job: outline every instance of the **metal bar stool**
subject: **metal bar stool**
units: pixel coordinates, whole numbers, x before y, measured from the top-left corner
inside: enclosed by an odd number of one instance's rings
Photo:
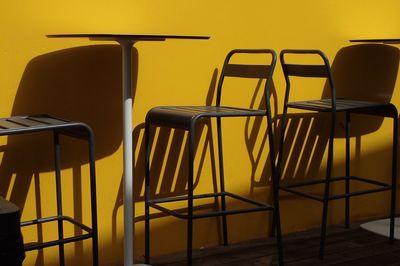
[[[98,265],[98,245],[97,218],[95,172],[95,150],[94,135],[90,127],[83,123],[79,122],[73,122],[45,115],[38,115],[34,116],[17,116],[0,119],[0,136],[33,133],[33,132],[48,131],[53,132],[55,164],[56,190],[57,216],[45,217],[21,222],[21,226],[28,226],[51,222],[57,222],[58,226],[58,239],[56,240],[25,244],[24,247],[25,251],[35,250],[55,246],[59,246],[59,265],[65,265],[64,256],[64,244],[92,238],[92,245],[93,265]],[[62,200],[60,157],[60,144],[59,135],[64,135],[85,140],[88,144],[88,150],[90,174],[91,222],[91,227],[83,224],[73,218],[63,215]],[[79,235],[68,237],[64,237],[64,227],[63,222],[68,222],[81,229],[83,233]]]
[[[272,126],[271,109],[269,99],[272,76],[276,62],[276,55],[273,50],[265,49],[261,50],[233,50],[226,57],[217,89],[216,106],[163,106],[152,108],[148,113],[146,117],[145,142],[146,148],[145,191],[145,263],[150,264],[150,207],[170,215],[187,220],[187,264],[192,265],[192,249],[193,219],[222,216],[222,222],[224,245],[228,244],[226,215],[263,211],[272,211],[273,213],[277,243],[279,265],[283,265],[280,224],[279,206],[277,190],[275,162],[275,155]],[[273,205],[268,204],[225,191],[222,143],[221,117],[267,117],[267,133],[269,140],[273,194]],[[150,146],[149,135],[151,126],[158,127],[179,128],[188,132],[189,146],[189,162],[187,180],[187,196],[181,196],[152,199],[150,193],[151,189],[150,174]],[[195,195],[193,182],[195,149],[195,138],[197,126],[202,122],[203,118],[216,118],[217,125],[220,184],[220,192]],[[263,89],[263,96],[266,106],[266,110],[259,110],[221,106],[222,87],[224,80],[229,77],[242,78],[260,80],[265,80],[265,85]],[[194,213],[194,200],[206,198],[213,198],[221,200],[218,211],[203,213]],[[266,64],[259,65],[251,64],[235,64],[230,62],[231,58],[239,54],[246,55],[252,54],[263,59],[267,59]],[[238,209],[227,209],[226,197],[230,197],[248,204],[252,207]],[[187,208],[184,213],[169,209],[163,204],[177,201],[187,201]]]
[[[390,103],[382,103],[343,99],[337,99],[335,88],[328,59],[324,53],[318,50],[283,50],[280,54],[280,58],[286,82],[286,88],[282,124],[280,146],[278,161],[278,172],[282,173],[282,164],[284,145],[285,131],[288,123],[287,118],[289,108],[300,109],[322,113],[327,113],[330,117],[330,127],[325,130],[329,130],[328,153],[325,179],[311,180],[292,182],[286,182],[279,185],[279,189],[315,200],[323,204],[319,257],[322,259],[324,255],[328,210],[328,205],[329,201],[341,199],[345,199],[345,227],[349,228],[350,212],[350,198],[356,196],[385,191],[391,191],[390,212],[390,241],[394,240],[394,225],[396,192],[398,129],[398,113],[396,107]],[[350,120],[351,114],[359,114],[393,118],[392,175],[391,182],[386,183],[367,178],[355,176],[350,173]],[[289,101],[291,88],[294,82],[293,77],[302,78],[322,78],[327,80],[327,85],[329,86],[331,98],[318,100],[296,101]],[[337,113],[345,113],[345,176],[333,177],[332,175],[334,142]],[[323,197],[318,195],[302,191],[303,187],[322,184],[324,187]],[[331,190],[331,183],[345,181],[345,190],[343,194],[336,195],[332,195]],[[362,182],[370,185],[374,188],[354,191],[349,190],[351,181]],[[302,56],[302,60],[312,57],[318,57],[323,60],[323,64],[298,64],[301,59],[297,58]],[[292,62],[287,64],[286,59]]]
[[[14,204],[6,200],[0,196],[0,260],[2,265],[9,266],[21,266],[23,261],[25,257],[24,246],[21,232],[20,223],[20,209]]]

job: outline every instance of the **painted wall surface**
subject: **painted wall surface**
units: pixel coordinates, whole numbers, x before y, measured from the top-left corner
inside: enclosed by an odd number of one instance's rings
[[[122,263],[123,254],[122,155],[121,52],[118,44],[102,42],[91,42],[85,39],[48,39],[45,34],[68,33],[111,33],[209,35],[210,41],[174,40],[163,42],[138,42],[133,49],[134,81],[134,105],[135,177],[136,220],[135,256],[140,261],[144,252],[143,199],[143,125],[145,114],[154,105],[198,105],[214,103],[215,84],[225,55],[233,48],[271,48],[279,51],[285,48],[314,48],[324,50],[331,61],[342,95],[400,103],[400,89],[397,82],[399,55],[398,46],[356,45],[349,43],[348,39],[361,38],[400,37],[399,1],[392,0],[374,1],[353,0],[253,1],[157,1],[128,0],[112,1],[59,1],[40,0],[36,1],[1,1],[0,6],[0,116],[46,113],[88,123],[96,134],[96,144],[100,261],[103,266]],[[54,181],[51,140],[45,133],[32,136],[3,138],[1,144],[0,190],[2,194],[22,208],[22,219],[55,214]],[[227,186],[232,191],[261,200],[269,199],[270,185],[268,163],[268,149],[261,150],[261,140],[264,135],[265,124],[258,128],[252,146],[246,141],[245,134],[256,128],[240,119],[226,121],[224,133]],[[391,120],[357,118],[354,124],[352,167],[357,174],[388,180],[390,176],[391,136]],[[324,173],[326,136],[319,131],[326,121],[304,116],[292,118],[289,134],[293,138],[286,164],[284,179],[301,178],[309,174],[321,177]],[[63,138],[63,180],[65,212],[89,223],[88,169],[84,144]],[[163,131],[157,135],[158,184],[156,194],[182,195],[186,188],[183,172],[185,163],[179,162],[178,167],[166,166],[164,162],[182,156],[185,137],[181,132]],[[285,234],[320,226],[321,208],[319,203],[288,195],[281,195],[282,228]],[[155,218],[152,223],[152,256],[185,250],[186,223],[171,217]],[[229,218],[230,241],[237,242],[268,236],[271,218],[269,214],[250,214]],[[212,190],[217,165],[213,164],[211,150],[216,147],[214,139],[200,138],[196,165],[201,174],[196,188],[199,193]],[[352,200],[352,221],[387,215],[389,194],[384,193]],[[216,246],[220,243],[217,219],[195,221],[194,244],[196,248]],[[87,242],[67,245],[66,255],[69,265],[88,265],[91,260],[91,244]],[[50,248],[40,252],[28,252],[24,265],[58,265],[58,248]],[[279,64],[273,77],[276,96],[273,100],[275,122],[279,123],[285,85]],[[54,238],[55,226],[24,230],[25,242]],[[321,83],[297,92],[294,96],[317,99],[326,94]],[[335,175],[344,172],[344,141],[338,138],[335,156]],[[343,219],[343,202],[337,201],[329,210],[329,223],[341,223]],[[228,98],[230,103],[244,105],[242,96]],[[74,228],[67,228],[67,234],[74,234]],[[339,124],[338,135],[344,133]],[[261,158],[255,164],[253,158]]]

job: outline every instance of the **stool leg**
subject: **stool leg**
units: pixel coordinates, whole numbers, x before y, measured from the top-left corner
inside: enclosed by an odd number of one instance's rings
[[[278,175],[279,173],[279,177],[277,180],[277,184],[279,188],[279,186],[281,173],[283,169],[281,169],[282,165],[285,137],[285,133],[287,125],[287,117],[288,109],[287,105],[289,94],[286,90],[284,104],[284,108],[281,119],[280,135],[279,140],[279,145],[278,149],[279,155],[278,153],[277,170],[276,168]],[[272,127],[271,111],[269,106],[269,110],[267,107],[267,119],[271,119],[271,122],[267,122],[270,123]],[[267,99],[266,102],[270,102]]]
[[[277,173],[275,166],[275,161],[276,160],[272,158],[275,158],[274,154],[274,150],[272,147],[271,164],[273,164],[272,173],[272,183],[273,203],[274,209],[272,212],[272,229],[273,233],[276,238],[276,244],[278,251],[278,264],[279,266],[283,266],[283,257],[282,238],[281,221],[280,217],[279,198],[279,182],[278,180],[279,176]]]
[[[192,259],[193,225],[193,185],[194,163],[194,157],[195,139],[195,135],[194,133],[195,127],[194,125],[190,127],[189,136],[189,159],[188,166],[189,170],[188,175],[188,210],[187,233],[187,265],[192,265]]]
[[[278,159],[275,170],[276,172],[276,189],[279,190],[280,188],[280,183],[283,170],[284,170],[282,165],[284,148],[284,144],[285,134],[287,123],[287,105],[286,105],[288,97],[288,92],[286,92],[285,97],[285,102],[284,109],[281,120],[281,124],[280,131],[281,129],[279,140],[279,145],[278,149],[279,153],[278,155]],[[275,220],[275,212],[273,212],[273,218],[272,223],[271,236],[275,236],[276,227]],[[272,128],[272,123],[270,107],[269,106],[267,117],[267,119],[271,119],[271,122],[267,122],[271,125]],[[275,146],[270,144],[270,149]],[[266,100],[267,104],[270,101]],[[274,155],[274,159],[275,161],[275,157]],[[268,136],[271,137],[271,135]],[[272,157],[271,160],[272,162]],[[279,196],[278,199],[279,201]]]
[[[391,200],[390,221],[390,241],[393,243],[394,239],[395,215],[396,203],[397,177],[397,164],[398,158],[397,160],[398,148],[398,121],[397,114],[396,114],[393,119],[393,138],[392,165],[392,179]]]
[[[62,208],[61,182],[60,157],[60,151],[59,134],[56,132],[54,132],[54,146],[55,166],[56,188],[56,199],[57,205],[58,227],[58,239],[61,240],[63,239],[63,224],[62,217],[63,213]],[[59,243],[59,260],[60,266],[64,266],[65,265],[64,256],[64,245],[63,243]]]
[[[267,114],[268,134],[270,153],[272,183],[273,203],[274,208],[272,214],[273,217],[272,224],[273,222],[271,235],[276,235],[276,239],[278,254],[278,266],[284,266],[283,257],[283,253],[281,233],[280,213],[279,200],[279,175],[275,164],[276,160],[275,152],[274,139],[272,128],[272,121],[270,108],[269,101],[267,101]]]
[[[330,183],[328,179],[325,184],[323,204],[322,220],[321,225],[320,245],[319,256],[320,259],[323,259],[324,255],[325,246],[326,234],[327,223],[328,207],[328,203],[329,201],[328,196],[329,198]]]
[[[221,119],[219,116],[217,119],[217,125],[218,145],[219,166],[220,178],[220,189],[223,194],[225,191],[224,176],[223,151],[222,146],[222,136]],[[222,220],[223,238],[223,242],[226,247],[228,245],[227,226],[227,219],[226,215],[222,215]],[[226,211],[226,203],[225,196],[223,195],[221,197],[221,205],[222,211]]]
[[[273,221],[275,229],[275,234],[277,246],[278,256],[278,264],[279,266],[283,266],[284,265],[283,258],[283,250],[282,245],[281,228],[280,217],[279,196],[279,190],[276,184],[272,186],[274,187],[273,195],[274,206],[273,215]]]
[[[90,130],[88,143],[89,145],[89,156],[90,178],[90,186],[91,196],[92,226],[92,254],[93,266],[97,266],[99,264],[98,259],[98,238],[97,215],[97,207],[96,186],[96,182],[95,159],[95,146],[94,135]]]
[[[148,123],[146,123],[145,130],[145,136],[144,134],[145,142],[145,262],[146,264],[150,264],[150,222],[149,205],[148,203],[150,199],[150,169],[149,156],[150,158],[149,132],[150,128]]]
[[[335,113],[332,113],[331,124],[331,129],[328,147],[328,153],[326,174],[326,178],[324,192],[323,206],[322,219],[321,229],[320,244],[319,259],[323,259],[325,247],[326,234],[327,222],[328,211],[328,207],[330,192],[330,184],[332,171],[333,157],[333,152],[334,136],[336,119],[335,118]]]
[[[350,113],[346,112],[345,130],[346,138],[346,153],[345,158],[346,156],[345,163],[345,172],[346,177],[345,184],[345,191],[346,195],[350,194],[350,178],[349,180],[350,174]],[[351,197],[347,196],[345,198],[345,228],[349,228],[350,226],[350,198]]]

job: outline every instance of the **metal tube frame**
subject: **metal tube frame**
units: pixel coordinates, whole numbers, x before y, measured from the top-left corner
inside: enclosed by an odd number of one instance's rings
[[[183,196],[150,200],[150,146],[149,135],[151,123],[146,116],[145,139],[146,150],[145,169],[145,252],[145,263],[150,264],[150,215],[149,208],[152,207],[160,211],[183,219],[187,219],[187,265],[192,265],[193,231],[193,219],[219,216],[222,217],[223,241],[224,245],[228,245],[227,228],[227,215],[250,212],[261,211],[273,211],[273,223],[277,225],[273,229],[276,233],[279,265],[283,266],[283,254],[281,236],[280,218],[279,209],[278,176],[275,167],[275,154],[272,130],[271,108],[269,102],[269,91],[268,89],[272,82],[272,71],[270,71],[266,81],[264,96],[267,103],[265,114],[255,113],[255,116],[266,115],[268,120],[268,128],[267,132],[269,139],[270,150],[273,193],[273,206],[257,202],[225,191],[222,142],[221,116],[214,114],[208,116],[217,118],[218,155],[219,161],[220,187],[221,192],[198,195],[194,195],[193,190],[193,185],[195,150],[195,132],[196,126],[203,116],[201,115],[192,117],[187,128],[181,127],[188,131],[189,147],[188,188],[187,197]],[[219,197],[221,200],[221,211],[198,214],[193,213],[193,203],[196,198]],[[224,78],[224,70],[232,55],[236,53],[270,53],[272,57],[270,68],[273,70],[276,62],[276,55],[274,51],[265,49],[263,50],[234,50],[228,54],[225,60],[224,67],[217,88],[216,108],[220,106],[221,94],[221,89]],[[238,210],[226,210],[226,199],[227,195],[236,199],[257,206],[252,208],[245,208]],[[160,205],[161,203],[179,201],[183,201],[187,199],[187,214],[183,214],[175,211],[170,210]],[[158,120],[159,124],[155,123],[154,126],[171,126]],[[242,114],[226,116],[247,116]]]
[[[394,224],[396,193],[398,134],[398,115],[396,107],[390,104],[383,104],[379,106],[367,107],[344,111],[346,116],[345,121],[346,147],[345,152],[346,162],[345,177],[332,177],[333,155],[333,148],[336,119],[336,94],[332,76],[328,59],[324,53],[318,50],[282,50],[280,57],[286,82],[286,87],[284,105],[282,119],[281,134],[277,167],[280,177],[283,171],[282,165],[284,146],[284,140],[287,123],[287,117],[290,87],[291,87],[289,76],[292,75],[306,77],[324,77],[328,80],[331,91],[331,124],[328,147],[328,151],[327,166],[325,180],[312,181],[306,182],[299,182],[295,184],[287,185],[279,185],[279,189],[322,202],[323,204],[320,243],[319,258],[323,260],[325,246],[328,208],[328,204],[330,200],[345,199],[345,227],[348,228],[350,224],[350,197],[355,196],[384,191],[391,190],[390,223],[390,241],[393,242],[394,236]],[[390,184],[350,175],[350,117],[351,113],[355,113],[393,118],[393,140],[392,163],[392,179]],[[287,69],[284,57],[285,53],[302,54],[315,54],[321,56],[324,62],[325,69],[325,73],[321,72],[321,66],[315,66],[314,70],[310,69],[303,71],[299,71],[301,65],[290,65],[291,69]],[[307,193],[296,190],[293,188],[316,184],[325,184],[323,198]],[[355,192],[350,192],[350,180],[355,180],[365,182],[379,186],[380,188],[366,190]],[[340,180],[345,180],[345,193],[342,195],[330,196],[330,183]]]
[[[12,130],[10,134],[14,134],[53,130],[54,155],[56,190],[56,195],[57,215],[48,217],[39,218],[27,221],[22,221],[20,226],[27,226],[56,221],[58,225],[58,238],[59,239],[40,243],[32,243],[24,245],[24,250],[27,251],[41,249],[53,246],[59,246],[59,265],[65,265],[65,259],[64,244],[92,238],[92,262],[94,266],[98,266],[98,244],[97,221],[96,177],[95,170],[95,149],[94,136],[92,130],[87,126],[81,123],[70,122],[72,123],[65,122],[59,125],[48,125],[48,127],[29,127]],[[91,212],[91,228],[76,220],[70,217],[63,215],[62,202],[61,168],[60,155],[60,144],[59,135],[61,134],[86,140],[88,142],[90,175]],[[65,221],[71,223],[85,231],[86,233],[80,235],[69,237],[64,237],[64,229],[63,222]],[[81,132],[74,133],[74,130],[79,128],[84,130],[85,134],[82,135]],[[6,130],[0,135],[5,135]]]

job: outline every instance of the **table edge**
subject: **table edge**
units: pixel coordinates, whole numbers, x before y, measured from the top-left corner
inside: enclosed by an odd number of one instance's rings
[[[387,44],[394,43],[400,43],[400,38],[372,38],[370,39],[351,39],[348,41],[353,42],[357,42],[374,43],[389,43]]]
[[[166,35],[156,34],[152,35],[148,34],[93,34],[83,33],[81,34],[47,34],[46,37],[51,38],[87,38],[95,40],[146,40],[163,41],[167,39],[195,39],[206,40],[210,39],[210,36],[186,35]]]

